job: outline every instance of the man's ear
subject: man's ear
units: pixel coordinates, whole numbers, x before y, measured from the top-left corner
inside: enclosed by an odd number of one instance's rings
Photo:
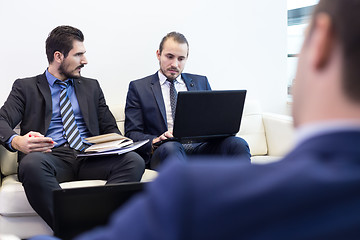
[[[54,61],[59,62],[57,63],[61,63],[64,57],[64,56],[61,52],[57,51],[54,53]]]
[[[312,51],[313,51],[312,55],[313,59],[313,65],[316,69],[320,69],[326,66],[331,56],[331,51],[333,50],[334,38],[332,30],[332,22],[330,16],[324,13],[320,13],[316,15],[316,16],[313,22],[313,29],[311,39],[313,46]]]
[[[160,50],[158,50],[156,51],[156,55],[157,57],[159,61],[160,59]]]

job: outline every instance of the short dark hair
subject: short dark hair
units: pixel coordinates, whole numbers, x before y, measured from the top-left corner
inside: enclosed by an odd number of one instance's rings
[[[187,44],[188,50],[187,54],[189,54],[189,45],[187,40],[184,35],[178,32],[173,31],[173,32],[168,33],[167,35],[163,37],[162,41],[160,42],[159,49],[160,54],[161,54],[163,50],[163,46],[166,41],[167,40],[171,38],[172,39],[177,42],[182,44],[185,43]]]
[[[77,40],[81,42],[85,41],[84,40],[84,37],[82,32],[78,29],[71,26],[59,26],[57,27],[51,31],[46,40],[46,52],[47,58],[49,63],[52,63],[54,59],[54,53],[57,51],[61,52],[66,58],[68,54],[73,47],[73,40]]]
[[[315,16],[320,13],[325,13],[330,16],[332,23],[332,33],[341,46],[343,53],[343,71],[342,76],[343,78],[342,83],[345,94],[352,100],[360,103],[360,25],[360,0],[320,0],[314,11],[313,18],[313,22]]]

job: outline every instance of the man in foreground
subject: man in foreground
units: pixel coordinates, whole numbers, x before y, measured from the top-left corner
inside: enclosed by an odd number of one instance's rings
[[[79,236],[76,240],[119,239],[281,239],[360,239],[360,213],[359,209],[360,195],[360,99],[360,47],[360,0],[320,0],[312,18],[299,59],[297,76],[294,88],[294,99],[293,112],[295,125],[297,129],[297,146],[282,161],[265,165],[248,165],[233,161],[203,162],[191,162],[187,164],[174,163],[168,165],[146,191],[114,214],[108,226],[102,227]]]
[[[183,73],[184,68],[189,54],[189,45],[187,40],[183,34],[175,32],[169,32],[162,40],[156,53],[160,66],[160,70],[154,74],[138,80],[133,81],[129,84],[125,112],[125,132],[126,136],[136,141],[150,139],[149,143],[141,148],[139,152],[151,168],[156,169],[166,160],[169,160],[169,156],[175,156],[173,159],[185,160],[187,155],[229,155],[239,157],[244,161],[250,162],[250,152],[248,144],[244,139],[237,137],[230,137],[218,139],[207,142],[188,144],[184,145],[175,141],[171,141],[164,143],[157,147],[156,144],[160,141],[173,137],[173,129],[177,92],[182,91],[211,90],[207,77],[193,74]],[[207,107],[211,108],[211,104]]]
[[[80,30],[70,26],[59,26],[50,33],[46,41],[46,49],[49,65],[45,73],[34,77],[16,80],[8,98],[0,111],[0,143],[11,151],[19,151],[19,159],[18,176],[24,187],[25,192],[31,206],[46,222],[49,226],[53,228],[53,210],[52,191],[60,188],[59,183],[68,181],[97,179],[106,180],[108,184],[133,181],[139,181],[144,171],[144,160],[135,152],[104,157],[76,157],[88,146],[82,140],[87,137],[108,133],[120,133],[115,120],[106,103],[104,96],[97,80],[81,77],[81,68],[88,64],[85,56],[84,37]],[[20,123],[21,134],[19,135],[13,130]]]

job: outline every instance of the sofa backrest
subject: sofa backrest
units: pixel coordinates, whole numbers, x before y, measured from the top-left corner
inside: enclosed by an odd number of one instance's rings
[[[243,137],[248,143],[250,147],[251,155],[254,156],[260,156],[268,154],[268,145],[265,133],[265,129],[263,121],[262,111],[260,106],[257,101],[246,100],[240,130],[237,136]],[[0,145],[0,162],[1,170],[2,174],[6,176],[17,172],[17,154],[7,151],[4,147]],[[124,105],[119,104],[117,105],[110,105],[109,107],[115,118],[120,131],[124,135],[124,122],[125,120]]]
[[[110,105],[109,108],[110,110],[113,114],[116,120],[117,125],[119,129],[122,134],[125,134],[124,128],[125,116],[125,111],[124,105],[118,104],[114,104],[116,105]]]
[[[249,144],[252,155],[267,155],[268,153],[267,143],[264,126],[262,118],[262,110],[258,102],[254,100],[246,100],[243,113],[243,116],[239,133],[236,135],[245,139]],[[118,126],[122,134],[124,134],[124,125],[125,117],[124,106],[120,104],[108,106],[115,117]]]

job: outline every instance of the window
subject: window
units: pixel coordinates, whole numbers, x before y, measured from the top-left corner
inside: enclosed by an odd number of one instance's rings
[[[288,84],[287,88],[289,101],[292,101],[291,89],[295,76],[296,72],[298,57],[304,38],[304,32],[308,24],[313,10],[315,6],[318,2],[318,0],[301,0],[303,1],[295,0],[287,0],[288,8],[288,16],[287,41],[288,45],[287,48],[287,72]]]

